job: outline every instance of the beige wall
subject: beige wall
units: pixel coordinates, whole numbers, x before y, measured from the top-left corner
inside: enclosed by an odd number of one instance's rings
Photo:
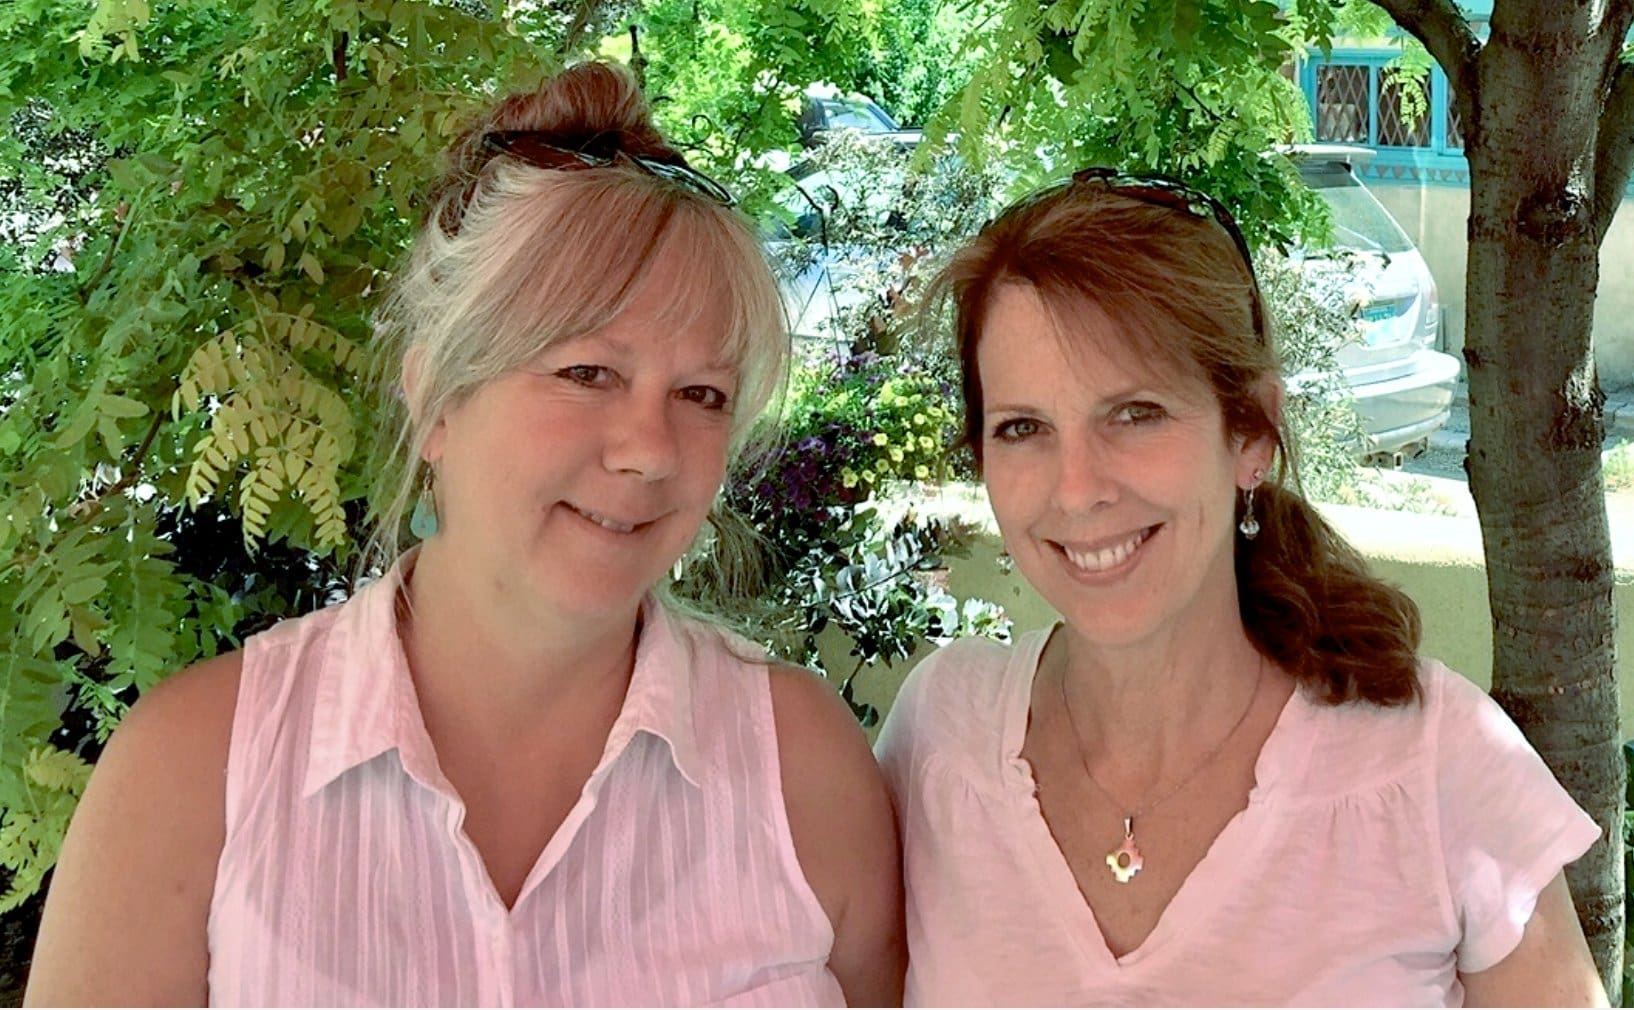
[[[1377,574],[1407,591],[1420,606],[1424,626],[1423,655],[1436,658],[1486,689],[1490,687],[1491,655],[1491,623],[1478,529],[1473,518],[1415,515],[1403,523],[1403,514],[1343,506],[1322,506],[1323,511],[1345,536],[1371,559]],[[978,535],[967,558],[952,560],[948,587],[956,596],[976,595],[1004,605],[1017,633],[1046,626],[1056,615],[1017,573],[1003,571],[997,562],[1000,546],[995,534]],[[1617,637],[1623,738],[1634,738],[1634,694],[1623,675],[1634,652],[1634,536],[1621,536],[1614,545],[1619,570],[1614,596],[1619,619]],[[857,697],[886,712],[902,678],[922,654],[896,667],[865,670],[853,682]],[[849,643],[831,628],[822,641],[826,669],[848,672],[856,662],[843,660]],[[981,519],[968,503],[959,510],[965,519]]]
[[[1445,311],[1444,350],[1458,355],[1463,345],[1469,192],[1460,186],[1399,183],[1368,179],[1367,185],[1407,231],[1424,254],[1436,281]],[[1595,315],[1596,360],[1602,384],[1610,389],[1634,386],[1634,199],[1626,199],[1602,245],[1600,282]]]

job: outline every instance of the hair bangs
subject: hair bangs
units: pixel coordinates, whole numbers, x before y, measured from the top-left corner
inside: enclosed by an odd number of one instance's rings
[[[467,325],[486,336],[481,373],[470,373],[465,388],[472,388],[532,358],[552,344],[600,330],[622,314],[641,285],[661,276],[669,287],[659,321],[665,332],[694,323],[703,315],[725,308],[719,355],[740,373],[734,427],[739,435],[773,396],[780,384],[786,353],[782,306],[776,282],[752,233],[734,213],[638,172],[614,167],[597,171],[549,172],[519,169],[533,193],[506,193],[496,185],[495,214],[467,214],[467,226],[502,228],[512,237],[508,243],[478,242],[495,253],[494,269],[476,271],[488,282],[468,299]],[[656,269],[660,262],[674,263],[676,269]]]

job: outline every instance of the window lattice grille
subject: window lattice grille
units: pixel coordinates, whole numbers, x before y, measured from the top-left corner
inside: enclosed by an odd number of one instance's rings
[[[1450,149],[1462,150],[1464,146],[1464,138],[1461,119],[1457,102],[1449,99],[1447,109],[1446,146]]]
[[[1406,80],[1388,77],[1381,80],[1378,115],[1378,145],[1383,146],[1429,147],[1430,135],[1428,80]],[[1408,104],[1404,115],[1403,100],[1405,91]]]
[[[1317,111],[1316,136],[1317,140],[1352,143],[1368,141],[1368,114],[1369,70],[1366,66],[1324,65],[1317,68]]]

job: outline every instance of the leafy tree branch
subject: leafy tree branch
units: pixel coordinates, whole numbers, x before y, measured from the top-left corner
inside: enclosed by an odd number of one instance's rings
[[[1474,100],[1477,87],[1477,62],[1482,44],[1453,0],[1374,0],[1399,26],[1420,41],[1440,65],[1449,79],[1464,124],[1476,124]]]

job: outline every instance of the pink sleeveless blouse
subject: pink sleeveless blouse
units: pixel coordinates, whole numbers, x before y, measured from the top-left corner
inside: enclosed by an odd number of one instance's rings
[[[345,603],[277,626],[247,641],[225,785],[227,829],[209,919],[209,991],[212,1005],[693,1005],[756,1006],[843,1005],[843,995],[827,966],[833,930],[797,862],[784,805],[767,671],[712,628],[679,619],[649,598],[627,699],[578,801],[538,859],[511,910],[503,905],[462,825],[465,807],[440,770],[421,717],[393,615],[400,568]]]

